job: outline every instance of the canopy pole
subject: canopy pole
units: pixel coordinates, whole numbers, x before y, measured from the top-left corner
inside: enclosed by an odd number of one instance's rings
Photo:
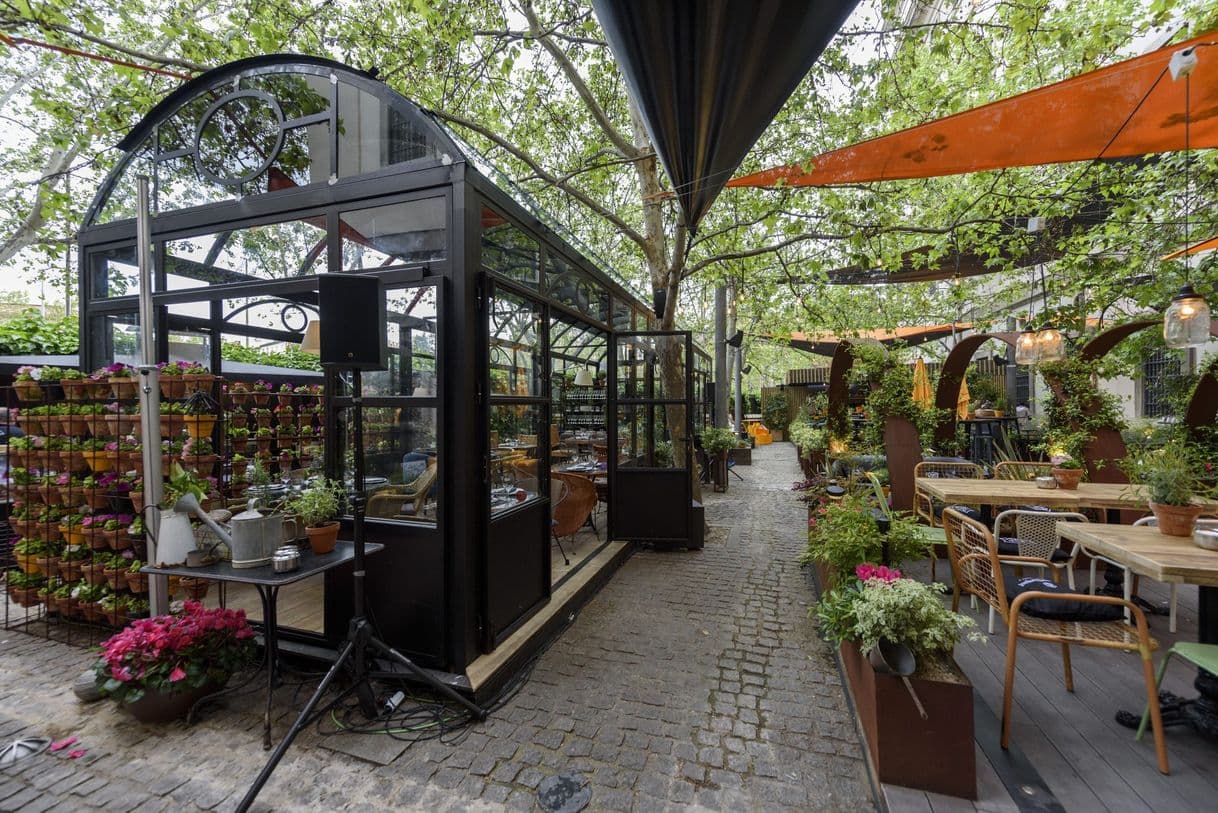
[[[137,180],[137,254],[139,281],[139,329],[140,335],[139,384],[138,389],[141,427],[144,494],[144,521],[148,529],[146,558],[149,563],[157,564],[157,543],[160,531],[160,505],[163,495],[159,395],[159,371],[155,363],[157,357],[154,330],[153,282],[152,277],[153,267],[148,176],[140,175]],[[168,581],[166,576],[154,576],[149,581],[149,603],[153,615],[168,613]]]

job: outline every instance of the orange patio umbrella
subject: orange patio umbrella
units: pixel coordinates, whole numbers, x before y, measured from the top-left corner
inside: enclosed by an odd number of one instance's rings
[[[913,376],[913,390],[912,397],[915,402],[926,408],[932,407],[934,402],[934,395],[932,391],[929,376],[924,360],[920,356],[916,361]]]
[[[1173,53],[1195,46],[1218,44],[1217,31],[1084,74],[944,118],[812,157],[807,160],[729,180],[728,187],[814,186],[942,176],[1005,168],[1150,154],[1184,149],[1185,138],[1185,79],[1173,80],[1167,68]],[[1192,149],[1218,146],[1218,47],[1199,50],[1199,63],[1189,79],[1190,135]]]

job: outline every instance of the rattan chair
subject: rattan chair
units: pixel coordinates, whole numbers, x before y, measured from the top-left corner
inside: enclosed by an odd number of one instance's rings
[[[982,479],[982,468],[974,463],[964,462],[924,462],[915,464],[914,477],[940,478]],[[931,495],[915,487],[914,500],[915,515],[932,527],[939,527],[941,510],[936,509],[935,502]]]
[[[431,462],[420,476],[408,485],[391,487],[377,492],[369,498],[366,508],[366,516],[374,518],[409,518],[416,517],[420,514],[428,496],[437,479],[438,467],[435,462]]]
[[[975,595],[999,613],[1008,629],[1007,653],[1005,670],[1001,744],[1005,750],[1009,745],[1017,647],[1020,639],[1058,643],[1061,648],[1066,690],[1074,692],[1069,646],[1077,645],[1136,652],[1141,658],[1159,771],[1168,775],[1169,768],[1151,652],[1159,646],[1150,636],[1143,612],[1130,602],[1112,597],[1073,593],[1064,594],[1037,590],[1021,592],[1009,601],[1002,569],[1003,564],[1020,562],[1055,568],[1054,562],[1034,557],[999,557],[996,539],[983,524],[958,514],[960,554],[956,574],[961,589]],[[1100,621],[1034,616],[1023,610],[1033,600],[1046,606],[1073,601],[1080,605],[1105,605],[1123,607],[1134,622],[1132,626],[1121,619]]]

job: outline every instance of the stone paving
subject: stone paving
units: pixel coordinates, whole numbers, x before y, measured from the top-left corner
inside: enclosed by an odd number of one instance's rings
[[[737,467],[728,494],[706,494],[708,521],[718,529],[703,552],[636,552],[538,662],[528,682],[506,706],[454,744],[432,741],[414,745],[389,766],[376,765],[318,747],[316,735],[306,734],[288,754],[259,798],[259,810],[537,810],[536,788],[548,775],[577,770],[591,782],[591,810],[866,810],[876,804],[831,650],[817,638],[805,612],[812,593],[795,560],[804,540],[805,511],[787,489],[800,474],[789,443],[755,449],[753,467]],[[266,757],[260,746],[259,692],[230,700],[194,726],[143,727],[105,702],[82,706],[72,695],[69,684],[92,660],[86,651],[9,631],[0,635],[0,742],[23,730],[55,737],[74,735],[89,753],[77,761],[47,754],[0,773],[0,811],[78,810],[153,811],[233,810]],[[277,734],[286,730],[297,694],[290,685],[277,692]]]

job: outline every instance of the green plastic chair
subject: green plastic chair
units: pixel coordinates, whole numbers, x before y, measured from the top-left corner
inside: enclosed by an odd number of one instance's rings
[[[1167,652],[1159,668],[1156,679],[1156,692],[1159,688],[1166,673],[1168,663],[1173,655],[1181,657],[1196,666],[1213,674],[1218,674],[1218,644],[1210,644],[1186,642],[1177,642]],[[1141,740],[1148,723],[1149,707],[1144,712],[1134,740]]]

